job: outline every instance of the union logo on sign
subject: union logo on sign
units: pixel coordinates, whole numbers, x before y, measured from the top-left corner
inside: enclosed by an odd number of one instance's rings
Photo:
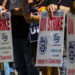
[[[2,35],[2,39],[3,41],[7,41],[8,39],[8,37],[6,33],[3,33]]]
[[[53,39],[55,43],[58,43],[60,40],[60,36],[58,34],[57,32],[56,35],[55,33]]]
[[[47,45],[48,41],[47,42],[47,37],[43,36],[44,37],[40,37],[39,50],[40,54],[43,54],[41,55],[45,54],[45,53],[47,49]]]

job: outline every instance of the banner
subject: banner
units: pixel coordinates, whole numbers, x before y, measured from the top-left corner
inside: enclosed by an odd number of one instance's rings
[[[67,21],[67,75],[75,75],[75,16],[73,15],[69,12],[67,18],[68,18]]]
[[[10,12],[6,12],[8,13],[3,14],[2,18],[0,18],[0,62],[8,62],[13,61],[13,51],[12,41],[12,37],[11,33],[12,35],[11,28],[11,21]]]
[[[65,19],[65,14],[64,10],[60,11],[60,10],[56,12],[55,13],[53,19],[50,19],[48,16],[48,15],[47,11],[43,11],[40,16],[40,20],[39,24],[40,26],[40,30],[38,40],[37,55],[36,62],[36,66],[50,66],[54,67],[52,66],[61,67],[62,65],[63,52],[64,44],[63,46],[64,42],[64,33]]]

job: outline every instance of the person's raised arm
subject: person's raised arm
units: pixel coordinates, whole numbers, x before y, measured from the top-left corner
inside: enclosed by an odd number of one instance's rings
[[[5,7],[7,3],[7,0],[4,0],[2,4],[3,7]]]
[[[25,3],[25,1],[23,1],[22,3],[21,10],[22,8],[22,13],[26,21],[27,20],[29,22],[34,21],[35,22],[39,22],[39,16],[35,15],[33,15],[31,11],[28,13],[25,8],[27,6],[29,6],[29,2]],[[29,1],[30,0],[28,0],[28,1]],[[27,3],[28,3],[28,4],[27,5]]]

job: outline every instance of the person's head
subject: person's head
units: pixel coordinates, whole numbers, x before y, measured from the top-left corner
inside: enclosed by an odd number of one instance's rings
[[[70,8],[71,13],[74,14],[75,14],[75,0],[72,2],[72,4]]]

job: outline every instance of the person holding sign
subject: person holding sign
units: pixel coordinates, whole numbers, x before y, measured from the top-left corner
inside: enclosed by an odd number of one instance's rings
[[[16,69],[19,75],[28,75],[29,72],[28,67],[27,69],[29,62],[30,64],[29,59],[30,61],[28,51],[30,50],[31,52],[31,48],[29,44],[29,46],[27,46],[27,42],[28,28],[29,25],[22,15],[22,12],[20,8],[15,8],[14,11],[12,11],[11,21],[12,25],[12,30],[13,44],[14,58],[15,69]]]
[[[41,7],[41,8],[39,9],[39,13],[40,13],[40,10],[42,11],[42,10],[44,10],[44,9],[42,9],[43,7],[40,6],[44,6],[44,5],[47,6],[47,2],[44,2],[44,0],[40,0],[40,1],[38,0],[39,1],[39,3],[37,3],[37,0],[34,0],[34,1],[33,0],[31,1],[31,0],[28,0],[28,4],[30,6],[31,9],[30,10],[29,13],[27,14],[27,15],[25,14],[27,12],[24,9],[25,4],[24,4],[25,2],[23,2],[23,9],[22,10],[23,11],[23,15],[25,19],[27,19],[30,23],[32,20],[33,22],[39,22],[39,19],[40,17],[38,15],[35,15],[31,13],[34,11],[32,9],[35,9],[37,6],[38,8]],[[59,72],[58,72],[58,68],[55,68],[55,67],[52,70],[53,70],[52,73],[51,73],[52,75],[58,75]],[[36,42],[31,44],[33,44],[33,51],[35,55],[34,56],[36,56],[36,47],[37,47]],[[46,75],[46,70],[45,70],[46,68],[41,68],[42,72],[43,72],[43,75]],[[41,2],[43,2],[42,4],[40,4]],[[55,72],[54,74],[53,71]],[[44,4],[44,3],[46,3]],[[30,14],[28,15],[28,14]],[[26,17],[26,16],[28,16]],[[46,1],[46,0],[45,1]],[[40,4],[40,5],[39,4]]]
[[[1,12],[0,13],[1,15],[7,11],[11,11],[12,16],[11,17],[12,31],[13,43],[14,57],[15,68],[18,72],[19,75],[28,75],[29,71],[29,67],[28,66],[30,62],[29,59],[30,61],[29,55],[30,55],[31,58],[31,52],[30,53],[28,52],[31,51],[31,45],[30,47],[30,45],[27,45],[27,42],[28,28],[29,25],[27,19],[25,20],[22,15],[22,12],[20,8],[15,8],[11,10],[10,9],[5,9],[5,5],[6,7],[7,8],[8,8],[8,5],[7,0],[4,0],[4,3],[3,0],[0,0],[0,3],[1,7],[0,5]],[[7,7],[6,5],[7,3]]]
[[[14,60],[15,65],[15,69],[16,69],[19,75],[38,75],[38,71],[36,71],[36,69],[33,65],[31,61],[32,57],[32,51],[31,44],[29,42],[28,37],[29,33],[28,35],[29,31],[29,27],[30,19],[28,18],[31,18],[29,14],[27,13],[29,13],[29,9],[26,5],[26,0],[21,3],[25,4],[26,8],[25,7],[24,8],[22,4],[21,8],[15,8],[15,9],[12,13],[11,21],[12,19],[11,23],[12,21],[12,28],[13,40],[14,54],[14,58],[15,62]],[[23,17],[23,9],[22,11],[23,7],[25,11],[25,17]]]
[[[49,3],[48,7],[47,5],[47,10],[50,18],[53,18],[54,14],[55,11],[60,10],[65,10],[66,14],[67,14],[70,9],[70,8],[72,5],[73,0],[67,1],[69,0],[59,0],[55,3]],[[66,38],[66,33],[65,36]],[[65,26],[65,28],[66,28],[66,27]],[[65,40],[66,40],[66,39],[65,38]]]

